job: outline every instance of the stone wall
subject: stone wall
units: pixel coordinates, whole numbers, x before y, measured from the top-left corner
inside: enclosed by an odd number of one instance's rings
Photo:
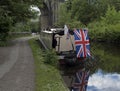
[[[58,20],[58,16],[59,16],[58,12],[59,10],[59,6],[61,2],[64,2],[64,0],[44,0],[44,7],[40,9],[41,11],[40,22],[41,22],[40,26],[41,24],[41,29],[45,29],[49,27],[53,27],[53,26]]]

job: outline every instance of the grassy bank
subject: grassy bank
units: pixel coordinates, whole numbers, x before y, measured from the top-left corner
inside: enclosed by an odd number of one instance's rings
[[[35,75],[36,75],[35,79],[36,89],[35,91],[67,91],[67,88],[63,85],[63,81],[59,73],[59,71],[55,66],[45,63],[48,61],[45,61],[49,58],[46,58],[45,54],[47,53],[45,51],[44,53],[35,39],[31,39],[29,42],[30,45],[32,50],[35,62]]]

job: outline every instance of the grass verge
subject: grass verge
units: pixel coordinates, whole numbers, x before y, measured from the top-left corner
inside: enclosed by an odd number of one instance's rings
[[[31,47],[33,54],[35,62],[35,76],[36,74],[35,81],[36,87],[35,91],[68,91],[67,87],[64,86],[63,81],[63,80],[60,75],[59,71],[55,66],[47,64],[48,63],[45,63],[46,56],[43,55],[47,54],[42,50],[37,42],[37,41],[34,40],[36,39],[33,39],[29,40],[29,43]]]

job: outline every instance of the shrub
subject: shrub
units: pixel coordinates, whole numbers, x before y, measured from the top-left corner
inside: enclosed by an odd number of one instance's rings
[[[99,22],[93,22],[88,25],[90,37],[92,40],[103,41],[111,42],[115,42],[119,43],[120,42],[119,38],[120,40],[120,17],[119,19],[120,15],[120,12],[117,12],[114,7],[108,7],[108,9],[104,17],[103,16]]]
[[[3,15],[5,16],[0,16],[0,41],[4,41],[3,42],[7,40],[8,35],[8,31],[9,32],[11,27],[12,19],[6,15],[7,16]]]
[[[45,51],[44,57],[45,61],[44,62],[48,64],[56,66],[57,62],[58,62],[56,53],[55,52],[52,48],[51,50],[49,50]]]

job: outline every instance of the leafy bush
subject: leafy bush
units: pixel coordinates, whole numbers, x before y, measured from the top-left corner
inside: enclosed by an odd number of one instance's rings
[[[119,43],[120,42],[119,38],[120,40],[120,17],[119,19],[120,15],[120,12],[118,12],[113,8],[115,7],[108,7],[108,9],[104,17],[103,16],[99,22],[93,22],[88,25],[90,37],[92,40],[103,41],[111,42],[115,42]]]
[[[4,47],[8,45],[8,43],[3,41],[0,41],[0,47]]]
[[[57,57],[57,56],[54,50],[52,49],[53,50],[49,50],[45,51],[44,57],[45,61],[44,62],[48,64],[56,66],[57,62],[58,62]]]
[[[111,25],[115,24],[120,23],[120,12],[117,12],[115,9],[115,7],[111,7],[109,5],[106,13],[104,17],[101,17],[103,23],[104,22],[106,24],[113,24]]]
[[[86,26],[79,21],[73,21],[68,23],[67,23],[70,27],[71,28],[85,28]]]
[[[4,13],[3,14],[2,10],[0,10],[1,15],[0,18],[0,41],[4,41],[3,42],[7,40],[8,35],[8,31],[9,32],[11,27],[12,19]]]

